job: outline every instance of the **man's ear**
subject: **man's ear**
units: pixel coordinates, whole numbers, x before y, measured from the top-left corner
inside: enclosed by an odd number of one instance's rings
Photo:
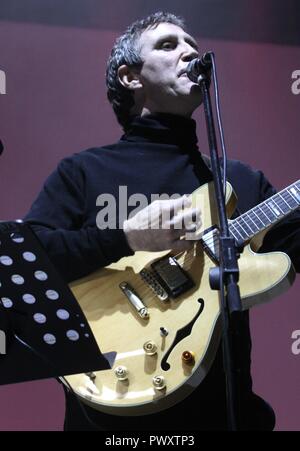
[[[122,85],[123,86],[128,89],[133,90],[139,89],[143,87],[142,83],[140,82],[139,75],[136,70],[134,71],[126,65],[123,65],[118,68],[118,76],[119,80]]]

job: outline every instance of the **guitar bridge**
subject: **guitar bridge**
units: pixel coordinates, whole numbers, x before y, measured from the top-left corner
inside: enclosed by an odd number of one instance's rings
[[[152,290],[159,300],[165,302],[167,301],[169,297],[167,292],[166,291],[159,282],[153,272],[147,269],[143,269],[140,273],[140,275],[142,279]]]

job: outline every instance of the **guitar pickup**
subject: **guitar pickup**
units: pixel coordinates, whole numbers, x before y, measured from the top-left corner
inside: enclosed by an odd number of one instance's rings
[[[151,264],[151,269],[152,268],[159,282],[165,290],[169,295],[170,297],[175,298],[184,293],[193,287],[194,287],[194,283],[186,271],[183,270],[174,257],[167,256]]]
[[[138,314],[142,319],[148,319],[149,315],[148,309],[146,307],[140,298],[131,286],[130,284],[124,281],[118,285]]]

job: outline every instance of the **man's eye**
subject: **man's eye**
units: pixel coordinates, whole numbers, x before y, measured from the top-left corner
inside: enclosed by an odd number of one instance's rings
[[[171,50],[175,48],[176,46],[177,45],[173,42],[170,41],[166,41],[161,44],[160,48],[166,50]]]

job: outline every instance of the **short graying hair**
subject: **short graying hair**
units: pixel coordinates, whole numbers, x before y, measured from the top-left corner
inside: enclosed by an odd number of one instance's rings
[[[154,28],[161,23],[170,23],[185,29],[185,23],[182,18],[167,12],[156,12],[143,19],[137,21],[127,28],[124,34],[117,39],[112,50],[109,58],[107,64],[106,76],[107,94],[108,99],[112,105],[114,111],[120,124],[125,130],[130,120],[130,111],[134,104],[134,96],[132,91],[123,87],[118,78],[118,70],[121,65],[126,65],[130,67],[140,69],[143,63],[139,53],[138,41],[142,33],[147,29]]]

